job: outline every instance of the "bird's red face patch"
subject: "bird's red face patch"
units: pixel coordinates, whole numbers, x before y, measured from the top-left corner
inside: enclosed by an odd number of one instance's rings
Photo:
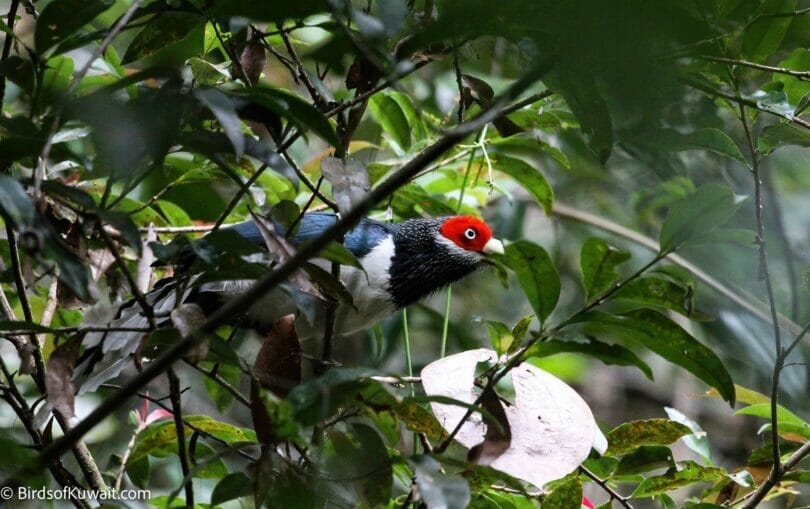
[[[469,216],[455,216],[447,219],[441,226],[440,231],[442,235],[464,249],[478,252],[482,251],[487,243],[492,237],[492,233],[490,228],[487,224],[476,218]]]

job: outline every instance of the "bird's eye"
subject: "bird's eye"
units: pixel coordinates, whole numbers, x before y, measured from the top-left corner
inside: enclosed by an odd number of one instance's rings
[[[469,240],[473,240],[477,237],[477,233],[475,229],[471,228],[467,228],[464,232],[464,236]]]

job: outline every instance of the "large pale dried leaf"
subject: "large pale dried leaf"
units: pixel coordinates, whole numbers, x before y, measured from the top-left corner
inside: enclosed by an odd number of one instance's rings
[[[490,466],[540,487],[550,481],[561,478],[576,468],[588,455],[593,444],[602,439],[588,405],[573,389],[558,379],[531,365],[524,363],[510,371],[515,393],[514,405],[508,405],[505,409],[512,436],[510,445]],[[477,349],[446,357],[427,365],[421,373],[424,390],[429,396],[445,396],[470,405],[475,401],[474,381],[476,364],[498,359],[493,350]],[[485,439],[487,428],[480,414],[474,413],[456,436],[456,440],[466,447],[474,447]],[[467,407],[452,404],[432,403],[433,412],[446,430],[452,431],[464,416]]]

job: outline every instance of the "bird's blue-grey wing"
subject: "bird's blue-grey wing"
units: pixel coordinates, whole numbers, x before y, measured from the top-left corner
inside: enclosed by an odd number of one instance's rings
[[[347,233],[344,239],[344,244],[356,257],[361,257],[369,253],[382,240],[396,231],[396,225],[369,219],[363,219]],[[310,212],[303,216],[290,240],[297,246],[317,237],[337,221],[336,214],[325,212]],[[252,220],[234,225],[232,228],[238,233],[247,239],[261,245],[265,245],[258,227]],[[283,226],[274,222],[277,230],[281,235],[286,233]]]

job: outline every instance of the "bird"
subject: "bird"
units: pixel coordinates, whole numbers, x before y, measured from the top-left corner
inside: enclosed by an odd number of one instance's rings
[[[467,214],[434,218],[417,218],[394,224],[364,217],[344,235],[342,244],[357,258],[360,267],[341,266],[339,276],[352,301],[339,303],[334,316],[335,337],[347,336],[369,328],[393,313],[437,292],[482,267],[491,256],[505,254],[504,244],[493,236],[491,228],[483,221]],[[174,276],[160,281],[144,298],[153,310],[158,327],[177,322],[177,309],[195,306],[203,317],[217,309],[225,300],[237,297],[253,284],[253,279],[238,279],[203,282],[205,274],[181,275],[183,269],[179,269]],[[271,290],[246,310],[239,325],[266,332],[281,318],[290,314],[297,314],[295,326],[303,350],[315,352],[318,339],[323,336],[327,308],[319,297],[286,283]],[[147,328],[149,321],[138,302],[130,301],[119,308],[109,327],[124,330],[88,333],[83,346],[98,353],[92,371],[81,384],[80,392],[90,392],[120,372],[130,355],[136,352],[145,334],[131,329]],[[258,253],[245,256],[244,261],[269,266],[275,258],[268,248],[265,236],[269,227],[275,234],[286,238],[292,246],[299,246],[321,234],[340,218],[336,213],[322,212],[305,212],[291,232],[271,216],[266,219],[258,217],[222,228],[224,234],[234,234],[258,248]],[[331,262],[320,258],[314,263],[325,269],[331,268]]]

